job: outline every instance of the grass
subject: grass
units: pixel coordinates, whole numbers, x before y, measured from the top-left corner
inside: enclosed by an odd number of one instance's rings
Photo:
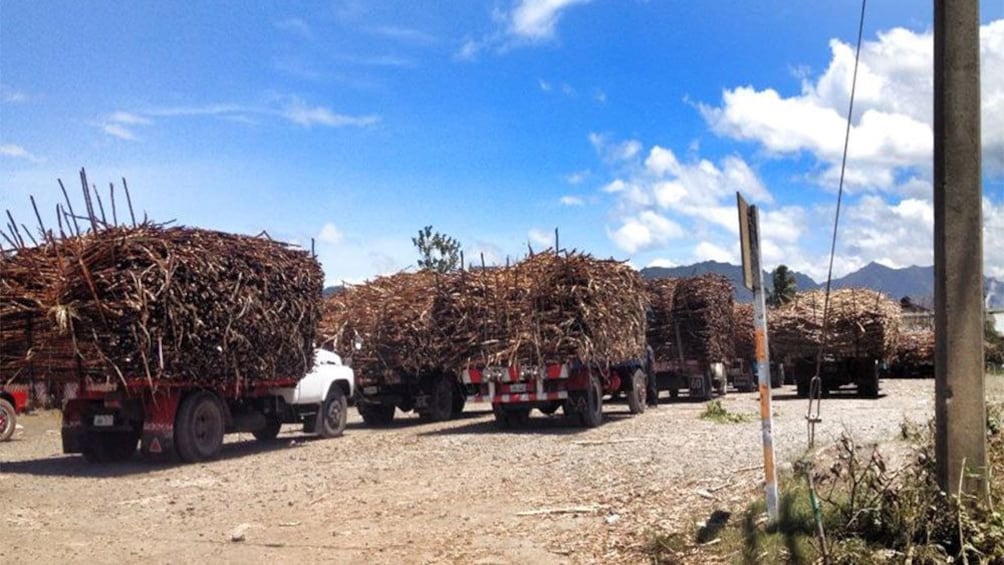
[[[707,403],[705,410],[699,418],[720,423],[740,423],[752,420],[752,416],[748,414],[741,414],[728,411],[722,404],[720,400],[716,399]]]
[[[910,443],[913,451],[905,465],[894,469],[883,457],[876,446],[859,446],[847,435],[830,448],[820,453],[812,467],[796,463],[792,472],[780,476],[779,519],[773,524],[767,523],[764,501],[760,496],[735,517],[719,510],[687,540],[678,535],[669,541],[653,538],[650,555],[654,563],[675,563],[692,559],[752,563],[819,563],[823,555],[811,503],[807,472],[812,472],[827,542],[826,549],[830,563],[943,563],[947,562],[1004,563],[1004,407],[991,404],[988,408],[988,461],[990,468],[990,505],[941,491],[937,483],[931,426],[902,425],[903,439]],[[708,405],[709,419],[736,415]],[[714,545],[703,545],[715,539]]]

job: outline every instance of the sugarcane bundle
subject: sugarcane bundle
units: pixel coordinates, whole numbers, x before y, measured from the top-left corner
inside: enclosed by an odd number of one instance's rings
[[[680,345],[685,359],[696,359],[706,362],[725,362],[735,357],[735,348],[733,330],[733,287],[730,281],[722,275],[709,273],[703,275],[680,279],[676,287],[672,315],[673,323],[679,325]]]
[[[28,368],[53,380],[73,379],[82,371],[95,377],[185,380],[210,384],[231,383],[237,386],[257,381],[302,376],[312,367],[314,334],[320,314],[320,295],[324,276],[317,261],[306,252],[269,239],[184,227],[166,227],[146,222],[133,227],[108,226],[78,236],[52,240],[55,269],[27,281],[35,293],[22,293],[42,310],[48,329],[34,332],[29,351],[6,365],[22,374]],[[12,276],[11,293],[23,292],[24,282]]]
[[[912,330],[902,330],[897,339],[895,357],[896,362],[903,365],[929,365],[934,363],[935,336],[933,329],[916,329]]]
[[[900,305],[877,291],[865,289],[841,289],[831,291],[825,353],[840,357],[859,357],[884,359],[890,357],[894,352],[900,329]],[[796,294],[792,300],[770,312],[770,344],[773,355],[799,357],[816,357],[823,340],[825,291],[815,290]]]
[[[0,384],[18,376],[22,361],[27,357],[37,337],[46,333],[51,325],[41,299],[46,284],[58,275],[59,260],[54,246],[47,243],[41,246],[6,251],[0,255]]]
[[[452,347],[448,340],[442,338],[432,314],[433,303],[446,281],[456,275],[435,273],[431,271],[397,273],[380,277],[363,284],[347,287],[345,291],[330,299],[322,330],[326,339],[332,342],[336,351],[345,352],[351,355],[354,368],[361,372],[375,374],[390,370],[417,375],[428,370],[438,370],[444,367],[443,352]],[[354,349],[358,337],[360,348]]]
[[[650,306],[648,318],[647,337],[648,343],[652,348],[656,359],[676,359],[679,353],[675,346],[677,331],[677,327],[673,322],[672,314],[678,279],[670,278],[658,278],[646,280],[646,288],[650,302]]]
[[[743,303],[735,303],[733,313],[733,339],[735,346],[735,357],[751,361],[756,359],[755,337],[754,333],[755,331],[753,318],[754,312],[753,304]]]

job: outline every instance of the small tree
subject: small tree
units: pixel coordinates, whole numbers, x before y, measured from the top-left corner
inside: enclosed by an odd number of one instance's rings
[[[767,302],[773,306],[778,306],[787,303],[794,297],[797,288],[794,276],[786,265],[781,264],[775,269],[772,275],[772,284],[773,288],[767,298]]]
[[[419,268],[444,273],[455,269],[459,266],[461,245],[456,239],[438,232],[433,232],[432,226],[428,225],[418,232],[418,236],[411,239],[420,254],[418,264]]]

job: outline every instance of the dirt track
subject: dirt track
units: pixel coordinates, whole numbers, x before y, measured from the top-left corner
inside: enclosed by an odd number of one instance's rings
[[[717,509],[736,511],[759,490],[762,479],[759,420],[727,425],[699,419],[705,404],[682,401],[631,418],[624,403],[607,403],[607,421],[597,429],[582,430],[536,413],[527,431],[498,431],[485,405],[469,406],[464,418],[440,424],[420,423],[416,417],[401,414],[390,429],[366,429],[353,409],[344,438],[314,441],[287,425],[276,444],[260,444],[248,436],[230,436],[219,461],[193,465],[152,464],[139,461],[100,467],[61,453],[58,412],[24,415],[14,441],[0,445],[0,562],[184,562],[199,559],[233,562],[472,563],[645,562],[644,545],[652,533],[693,532],[694,523]],[[860,442],[894,440],[904,418],[921,423],[933,416],[933,380],[894,380],[883,382],[883,395],[878,401],[839,396],[824,399],[817,439],[821,444],[847,430]],[[789,461],[804,449],[806,400],[794,398],[793,387],[775,390],[775,440],[781,461]],[[730,393],[723,402],[729,411],[754,416],[759,411],[756,393]],[[989,397],[1004,401],[1004,378],[987,378]]]

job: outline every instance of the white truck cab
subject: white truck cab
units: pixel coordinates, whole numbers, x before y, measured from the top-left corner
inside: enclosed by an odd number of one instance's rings
[[[273,426],[263,430],[261,439],[274,438],[278,433],[278,428],[283,423],[302,423],[306,432],[315,433],[323,437],[333,437],[341,435],[346,425],[348,405],[354,395],[354,374],[351,368],[343,364],[340,355],[324,349],[316,349],[313,369],[299,381],[295,387],[273,389],[271,392],[282,401],[276,403],[281,406],[276,412]]]

